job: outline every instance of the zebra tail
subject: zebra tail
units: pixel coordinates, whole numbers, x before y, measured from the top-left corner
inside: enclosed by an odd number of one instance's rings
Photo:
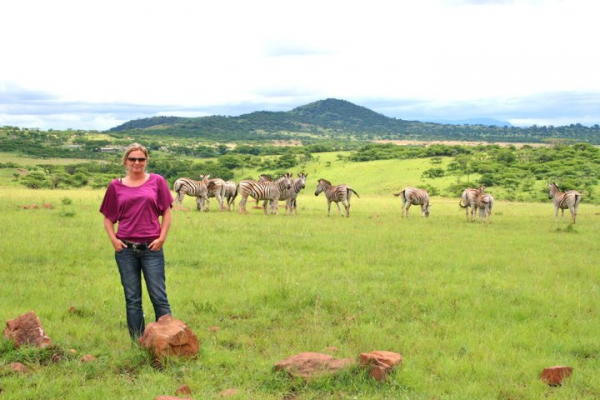
[[[359,194],[353,189],[352,188],[348,188],[348,190],[353,192],[358,198],[360,198]]]
[[[462,198],[459,202],[459,206],[464,209],[468,207],[468,203],[467,205],[463,205],[462,202]]]
[[[402,191],[398,193],[393,193],[393,195],[397,197],[401,195],[401,193],[402,195],[404,191]]]

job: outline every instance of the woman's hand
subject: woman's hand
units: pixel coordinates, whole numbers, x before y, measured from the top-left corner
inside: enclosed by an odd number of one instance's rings
[[[151,242],[148,246],[149,249],[153,251],[157,251],[161,250],[164,244],[165,240],[165,239],[158,238]]]

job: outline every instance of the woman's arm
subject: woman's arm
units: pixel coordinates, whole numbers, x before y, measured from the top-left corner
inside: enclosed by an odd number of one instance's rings
[[[126,246],[126,245],[119,240],[116,236],[115,230],[114,229],[114,225],[115,225],[109,218],[105,217],[104,220],[104,227],[115,250],[115,251],[119,251],[128,246]]]
[[[156,251],[160,250],[163,246],[168,234],[170,228],[171,222],[171,209],[169,206],[163,213],[161,220],[161,230],[159,238],[150,243],[149,248],[152,250]]]

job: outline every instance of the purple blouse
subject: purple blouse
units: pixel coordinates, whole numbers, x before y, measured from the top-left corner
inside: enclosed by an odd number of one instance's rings
[[[159,218],[167,208],[170,208],[173,202],[173,198],[166,181],[160,174],[150,174],[148,180],[139,187],[129,187],[123,184],[120,179],[115,179],[109,184],[99,211],[113,223],[118,223],[117,238],[133,242],[149,242],[159,238],[161,229]]]

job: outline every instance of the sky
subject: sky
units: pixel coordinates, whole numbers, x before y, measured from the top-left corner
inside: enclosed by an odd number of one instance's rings
[[[85,0],[0,0],[0,126],[61,130],[68,129],[104,131],[128,121],[160,115],[198,117],[213,115],[236,116],[256,111],[290,111],[296,107],[328,98],[343,99],[389,117],[407,120],[443,122],[491,119],[519,126],[543,125],[600,124],[600,61],[597,44],[600,1],[594,0],[257,0]]]

